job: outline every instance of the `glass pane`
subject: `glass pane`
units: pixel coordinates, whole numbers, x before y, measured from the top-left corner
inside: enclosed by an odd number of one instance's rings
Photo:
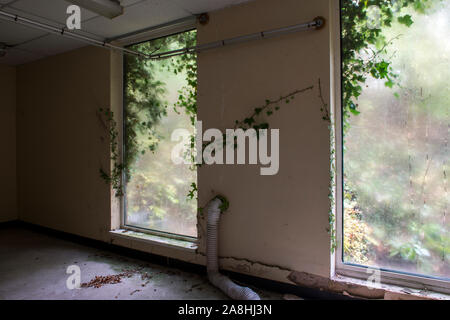
[[[351,76],[356,73],[345,73],[345,70],[353,70],[350,64],[361,58],[365,63],[386,61],[389,65],[378,64],[365,75],[367,79],[362,83],[354,79],[353,85],[362,85],[361,95],[344,102],[344,220],[343,259],[345,263],[351,263],[440,278],[450,278],[450,241],[448,212],[450,208],[449,182],[450,94],[450,1],[429,1],[427,6],[420,8],[410,5],[391,6],[393,15],[391,26],[374,25],[382,30],[373,43],[357,53],[353,60],[343,53],[344,87],[346,82],[348,91]],[[349,1],[343,7],[342,14],[352,15],[359,11],[358,6],[364,6],[363,2]],[[343,39],[356,29],[346,30],[355,20],[354,16],[343,17]],[[350,50],[351,42],[343,43],[343,50]],[[413,1],[397,1],[398,4],[409,3]],[[387,40],[385,48],[379,43]],[[385,71],[390,74],[386,77],[381,73]]]
[[[188,195],[192,184],[197,182],[197,172],[188,164],[175,164],[171,159],[172,149],[180,142],[170,140],[174,129],[185,129],[194,134],[196,83],[196,57],[192,55],[185,55],[162,60],[142,60],[135,57],[127,56],[125,61],[126,73],[125,147],[126,161],[130,169],[126,186],[126,225],[193,237],[197,236],[196,222],[197,208],[196,198],[189,199]],[[134,50],[150,53],[165,52],[195,45],[196,31],[183,33],[132,46]],[[188,110],[182,105],[189,93],[193,95],[186,105],[194,109]]]

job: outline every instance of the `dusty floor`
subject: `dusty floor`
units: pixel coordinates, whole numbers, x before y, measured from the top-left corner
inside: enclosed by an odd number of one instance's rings
[[[126,257],[56,238],[26,229],[16,228],[5,228],[0,230],[0,299],[96,299],[105,300],[116,299],[120,300],[137,299],[227,299],[225,295],[209,284],[205,276],[186,272]],[[98,276],[120,275],[105,280],[121,280],[118,284],[104,284],[100,280],[100,287],[84,287],[71,290],[67,288],[66,282],[70,275],[66,273],[67,268],[72,265],[79,266],[81,273],[81,283],[88,283]],[[264,299],[280,299],[283,295],[253,288]]]

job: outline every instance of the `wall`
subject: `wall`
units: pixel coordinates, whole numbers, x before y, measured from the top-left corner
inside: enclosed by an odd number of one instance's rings
[[[110,189],[99,176],[100,167],[107,169],[109,165],[109,141],[106,127],[96,111],[100,108],[110,107],[110,53],[106,50],[94,47],[86,47],[77,50],[20,66],[17,70],[18,164],[19,213],[21,220],[63,231],[97,239],[106,240],[110,217]]]
[[[264,105],[266,99],[272,100],[299,89],[314,85],[314,89],[299,96],[268,119],[272,128],[280,128],[280,169],[278,174],[273,176],[259,176],[259,166],[202,166],[199,172],[200,205],[204,205],[216,193],[224,194],[231,202],[230,211],[223,216],[220,228],[220,255],[227,257],[243,258],[263,263],[260,267],[240,262],[229,262],[229,268],[271,278],[276,276],[272,271],[263,268],[263,264],[279,266],[283,269],[296,270],[328,277],[330,273],[330,240],[327,232],[329,206],[329,123],[322,119],[321,105],[317,83],[320,77],[325,100],[329,101],[330,75],[330,45],[328,23],[325,28],[315,31],[297,33],[275,38],[240,44],[200,53],[198,69],[199,93],[198,101],[199,119],[203,121],[203,128],[232,128],[236,119],[243,119],[252,114],[254,107]],[[211,19],[207,25],[198,27],[198,41],[204,43],[296,24],[309,21],[318,16],[329,18],[329,1],[285,0],[280,1],[258,0],[209,14]],[[202,237],[205,231],[203,224]]]
[[[2,65],[0,65],[0,133],[2,149],[2,155],[0,158],[0,178],[1,182],[0,187],[1,200],[0,213],[0,222],[4,222],[18,219],[17,210],[17,195],[16,172],[16,68]]]
[[[314,89],[301,95],[270,117],[271,128],[280,128],[280,172],[274,176],[259,176],[259,166],[202,166],[199,172],[199,205],[204,206],[216,192],[224,194],[231,202],[230,209],[223,217],[220,229],[220,247],[221,263],[224,268],[276,280],[289,282],[287,275],[292,270],[330,277],[330,241],[328,233],[329,139],[328,123],[322,119],[321,105],[317,83],[320,77],[325,101],[329,100],[330,77],[329,25],[320,30],[299,33],[217,49],[199,54],[198,76],[199,84],[198,109],[204,128],[231,128],[236,119],[242,119],[252,113],[254,107],[264,104],[265,99],[273,99],[299,89],[314,85]],[[120,59],[102,49],[88,47],[18,67],[18,162],[19,212],[22,220],[60,230],[184,260],[204,264],[205,225],[201,217],[199,233],[200,239],[198,252],[154,245],[108,235],[107,231],[120,225],[116,201],[111,202],[111,191],[99,177],[99,167],[109,167],[108,157],[109,153],[106,129],[96,113],[97,108],[111,106],[119,115],[120,95]],[[258,0],[211,13],[209,24],[198,27],[198,41],[202,43],[310,21],[317,16],[329,17],[329,0]]]

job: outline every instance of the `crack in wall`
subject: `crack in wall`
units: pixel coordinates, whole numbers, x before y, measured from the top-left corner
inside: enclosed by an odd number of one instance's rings
[[[259,261],[253,261],[245,258],[241,258],[230,256],[219,256],[219,259],[225,260],[223,259],[233,260],[237,262],[244,262],[252,266],[256,265],[260,265],[264,267],[278,269],[282,271],[292,272],[295,271],[291,269],[286,267],[274,264],[269,264]],[[206,257],[206,254],[199,252],[195,252],[199,255]]]

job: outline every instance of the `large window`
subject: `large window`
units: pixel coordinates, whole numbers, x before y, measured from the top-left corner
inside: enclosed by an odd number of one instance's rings
[[[450,166],[450,1],[431,0],[425,1],[355,1],[341,1],[342,103],[342,137],[340,146],[342,150],[342,216],[339,258],[344,266],[376,267],[388,272],[444,281],[450,280]]]
[[[125,195],[124,218],[125,225],[171,235],[179,235],[191,237],[197,237],[196,221],[197,209],[196,197],[193,193],[197,180],[196,170],[190,164],[177,164],[172,161],[172,151],[179,141],[172,141],[172,133],[177,129],[187,129],[190,133],[194,133],[194,122],[196,118],[196,57],[192,53],[164,59],[154,60],[143,59],[132,56],[126,56],[125,61],[124,155],[124,161],[127,167]],[[131,49],[150,54],[166,52],[195,45],[196,31],[189,31],[133,45]]]

